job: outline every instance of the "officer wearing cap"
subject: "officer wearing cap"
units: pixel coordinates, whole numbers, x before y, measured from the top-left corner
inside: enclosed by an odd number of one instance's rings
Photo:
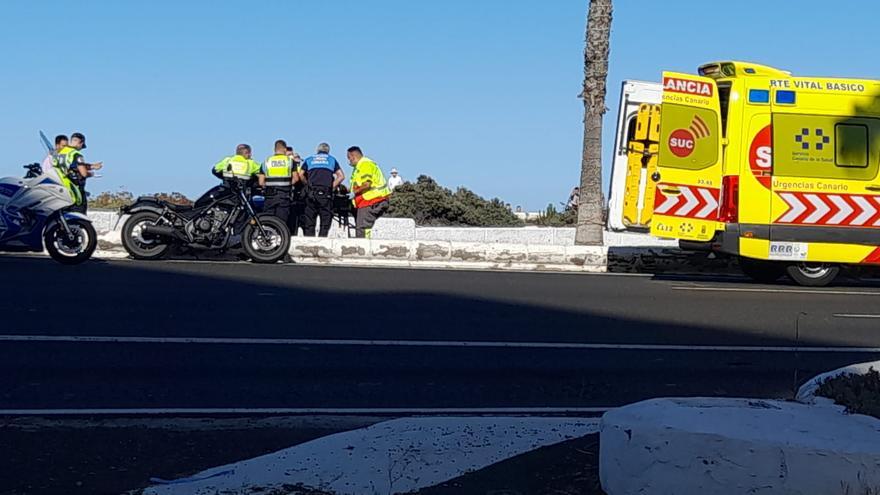
[[[215,164],[212,170],[213,175],[223,180],[236,179],[249,181],[257,176],[261,172],[261,167],[258,163],[251,159],[252,153],[251,147],[247,144],[239,144],[236,148],[236,154],[232,156],[226,157]]]
[[[286,223],[289,223],[292,187],[298,180],[298,176],[294,167],[293,160],[287,153],[288,146],[284,140],[277,140],[274,145],[274,154],[265,160],[258,178],[259,186],[265,189],[265,197],[264,212],[277,216]]]
[[[79,132],[75,132],[70,136],[69,145],[62,147],[58,153],[60,167],[69,170],[70,177],[73,184],[79,197],[75,205],[70,208],[71,211],[79,212],[85,214],[87,211],[87,195],[85,188],[87,178],[94,175],[94,171],[99,170],[103,167],[103,162],[89,163],[86,162],[81,150],[87,149],[85,135]]]
[[[316,154],[308,157],[303,162],[300,173],[300,177],[307,185],[307,189],[303,228],[305,236],[315,236],[317,218],[320,217],[320,227],[319,236],[328,237],[333,215],[333,191],[344,181],[345,176],[337,160],[330,153],[330,146],[326,143],[320,143],[316,150]]]

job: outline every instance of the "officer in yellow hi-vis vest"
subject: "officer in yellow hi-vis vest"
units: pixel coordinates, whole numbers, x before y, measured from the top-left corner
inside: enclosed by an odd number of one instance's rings
[[[297,182],[298,178],[292,159],[288,154],[286,141],[282,140],[277,140],[274,145],[274,154],[265,160],[258,178],[260,187],[265,189],[265,195],[264,212],[271,214],[288,223],[290,214],[292,185]]]
[[[354,168],[351,178],[351,190],[354,195],[354,205],[356,209],[356,237],[361,238],[370,238],[373,225],[389,208],[389,199],[391,192],[388,187],[384,176],[381,170],[375,162],[364,156],[360,148],[352,145],[348,150],[347,156],[350,164]]]
[[[247,181],[255,178],[260,172],[260,165],[251,158],[252,154],[252,150],[250,146],[246,144],[239,144],[236,148],[236,155],[227,157],[215,164],[212,170],[213,175],[221,179],[237,179]]]
[[[85,137],[82,133],[76,132],[72,134],[68,145],[63,147],[57,152],[59,163],[59,167],[68,169],[70,179],[73,185],[77,190],[78,197],[75,205],[70,208],[71,211],[87,214],[87,194],[85,190],[86,180],[94,175],[94,171],[100,170],[103,166],[103,162],[91,163],[86,163],[81,150],[86,149],[86,141]]]

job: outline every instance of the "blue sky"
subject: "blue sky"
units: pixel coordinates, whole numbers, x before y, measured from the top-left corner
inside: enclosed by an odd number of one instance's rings
[[[2,175],[19,175],[20,165],[43,158],[36,131],[43,129],[50,135],[80,130],[88,136],[87,159],[105,161],[104,177],[89,184],[92,193],[124,187],[137,193],[178,190],[194,197],[215,183],[208,168],[242,141],[254,145],[256,158],[264,159],[279,136],[307,155],[321,139],[330,142],[341,159],[347,146],[358,144],[386,170],[396,166],[407,180],[426,173],[449,187],[461,185],[531,210],[564,200],[579,178],[582,108],[579,99],[586,0],[525,1],[521,0],[232,1],[72,2],[11,0],[4,3],[4,27],[0,32],[4,69],[0,75],[0,143],[4,152]],[[620,83],[624,79],[658,80],[663,69],[693,72],[698,65],[711,60],[744,59],[788,69],[796,74],[880,78],[876,53],[880,43],[873,0],[825,2],[815,1],[616,1],[605,134],[605,156],[609,156]]]

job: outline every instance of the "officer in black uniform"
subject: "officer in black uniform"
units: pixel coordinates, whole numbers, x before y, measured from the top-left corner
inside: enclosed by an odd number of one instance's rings
[[[290,215],[288,221],[288,226],[292,236],[299,236],[298,232],[303,223],[303,218],[305,210],[305,190],[306,186],[299,173],[301,169],[302,160],[299,154],[294,151],[292,147],[287,147],[287,154],[292,160],[294,169],[297,173],[298,180],[292,185]]]
[[[346,178],[337,160],[330,153],[330,146],[326,143],[319,143],[316,154],[305,159],[301,168],[300,177],[307,185],[307,189],[303,231],[305,236],[315,236],[317,218],[320,217],[320,237],[327,237],[331,226],[333,214],[333,192]]]
[[[287,143],[282,140],[277,140],[274,145],[274,154],[266,159],[262,166],[261,172],[258,176],[259,186],[265,190],[264,212],[274,215],[286,223],[288,222],[290,211],[290,200],[293,183],[299,180],[291,159],[287,154]]]

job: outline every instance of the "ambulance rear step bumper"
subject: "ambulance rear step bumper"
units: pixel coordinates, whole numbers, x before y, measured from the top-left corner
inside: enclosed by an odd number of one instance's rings
[[[686,251],[710,252],[717,250],[713,247],[715,244],[714,240],[707,242],[703,242],[684,240],[679,240],[679,248]]]
[[[715,236],[711,241],[704,242],[683,240],[679,240],[679,247],[683,250],[701,252],[710,252],[723,253],[731,255],[739,255],[739,246],[740,228],[739,224],[726,224],[724,231],[718,231]]]

